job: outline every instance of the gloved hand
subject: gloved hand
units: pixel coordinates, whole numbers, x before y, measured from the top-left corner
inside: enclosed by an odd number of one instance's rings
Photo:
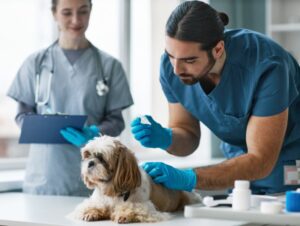
[[[64,129],[60,130],[61,135],[69,142],[75,146],[77,147],[81,147],[85,145],[88,141],[99,135],[100,131],[98,127],[95,125],[90,125],[92,126],[85,127],[80,131],[71,127],[68,127]]]
[[[161,162],[148,162],[142,165],[142,166],[145,171],[150,175],[155,183],[159,183],[170,189],[179,190],[192,191],[192,189],[196,186],[197,178],[195,171],[192,169],[180,170],[168,165]]]
[[[165,128],[155,121],[154,121],[152,117],[147,115],[148,116],[145,116],[147,119],[151,124],[152,125],[141,123],[141,118],[139,117],[135,119],[131,122],[131,131],[137,141],[138,140],[143,146],[147,147],[156,148],[160,148],[165,150],[171,145],[172,141],[172,130],[169,128]]]

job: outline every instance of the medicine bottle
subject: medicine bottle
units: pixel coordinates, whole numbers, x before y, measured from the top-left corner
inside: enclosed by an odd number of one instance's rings
[[[232,192],[232,206],[233,210],[237,210],[244,211],[249,209],[250,208],[251,200],[251,190],[249,189],[249,185],[250,185],[249,181],[241,180],[236,180],[234,184],[234,188]]]

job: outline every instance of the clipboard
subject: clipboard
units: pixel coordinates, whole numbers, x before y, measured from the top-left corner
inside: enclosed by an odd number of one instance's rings
[[[76,129],[81,130],[83,127],[87,119],[87,115],[60,115],[54,114],[56,115],[25,115],[24,119],[19,140],[19,143],[24,144],[34,143],[45,144],[63,144],[68,143],[62,136],[60,133],[60,130],[67,127],[72,127]]]

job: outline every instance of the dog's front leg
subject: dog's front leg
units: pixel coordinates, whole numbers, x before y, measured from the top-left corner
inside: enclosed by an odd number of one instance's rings
[[[73,218],[86,221],[95,221],[106,220],[110,219],[111,212],[111,208],[108,206],[101,205],[97,205],[89,200],[85,200],[84,202],[78,205],[74,211],[70,216]]]
[[[90,207],[92,208],[85,209],[83,214],[82,216],[82,220],[89,221],[95,221],[106,220],[110,219],[110,209],[108,207],[100,208],[94,207]]]

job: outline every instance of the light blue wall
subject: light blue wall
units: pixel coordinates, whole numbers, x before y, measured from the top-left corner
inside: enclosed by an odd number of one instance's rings
[[[225,12],[229,17],[229,24],[226,28],[246,28],[254,30],[263,33],[266,31],[265,24],[266,0],[210,0],[210,4],[219,11]]]

